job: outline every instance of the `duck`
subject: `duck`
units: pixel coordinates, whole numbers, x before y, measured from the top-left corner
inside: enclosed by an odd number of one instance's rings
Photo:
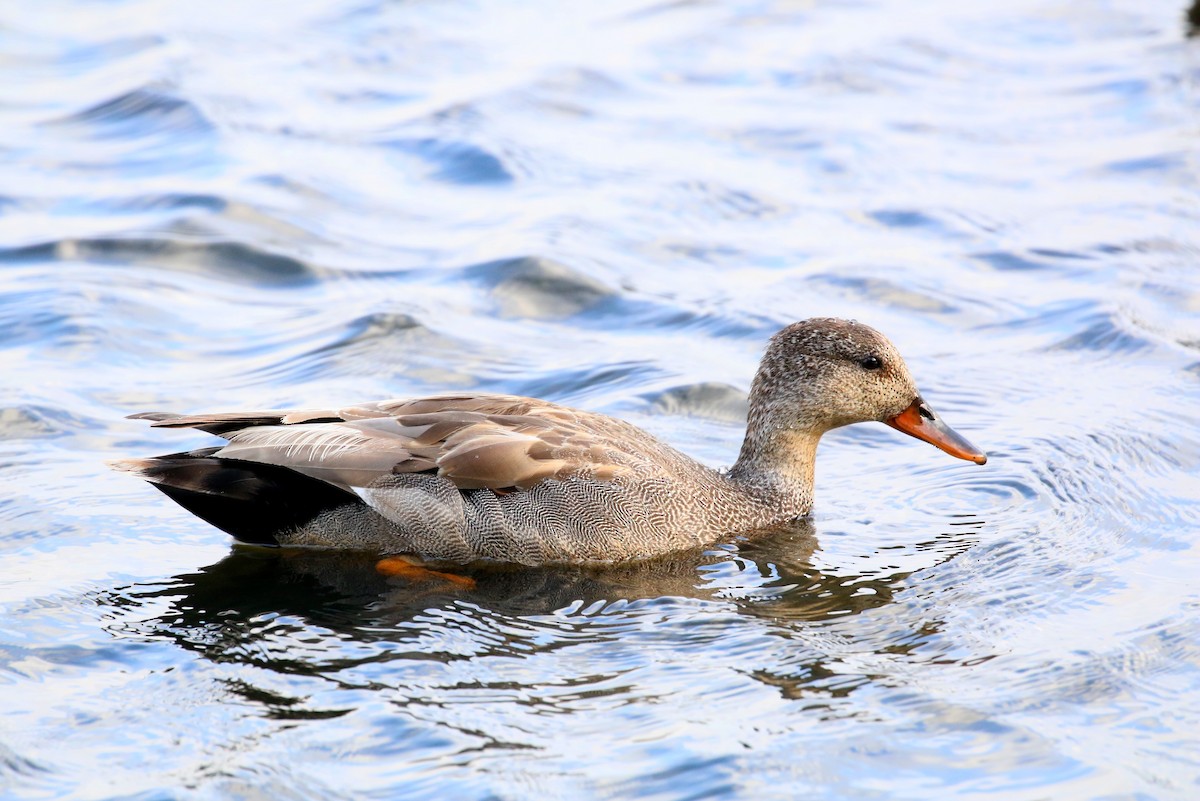
[[[649,559],[776,527],[806,517],[812,511],[815,457],[821,436],[833,429],[861,422],[881,422],[963,460],[985,465],[988,456],[943,422],[922,397],[898,350],[883,334],[857,321],[816,317],[790,324],[771,337],[751,385],[746,430],[737,460],[729,470],[714,470],[625,420],[529,397],[467,392],[353,404],[337,408],[182,415],[155,411],[130,415],[157,428],[195,429],[224,438],[223,445],[152,457],[116,461],[112,466],[144,479],[188,511],[247,545],[304,546],[371,552],[427,564],[599,565]]]

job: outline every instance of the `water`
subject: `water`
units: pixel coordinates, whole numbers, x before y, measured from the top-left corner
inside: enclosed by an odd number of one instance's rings
[[[1189,799],[1200,797],[1200,302],[1196,55],[1177,0],[1092,2],[556,3],[181,3],[8,3],[0,16],[0,632],[0,795],[15,798],[570,798]],[[992,457],[981,469],[875,425],[840,430],[822,446],[812,525],[647,567],[481,572],[475,591],[383,579],[358,557],[245,550],[103,461],[207,444],[204,435],[151,430],[122,416],[147,409],[205,411],[349,402],[459,388],[531,394],[624,416],[716,466],[735,458],[744,393],[765,340],[779,325],[814,314],[858,317],[895,339],[935,409]]]

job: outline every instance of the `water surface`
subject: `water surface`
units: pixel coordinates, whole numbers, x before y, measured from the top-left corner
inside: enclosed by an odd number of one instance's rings
[[[262,5],[122,1],[12,4],[0,12],[0,576],[0,796],[31,798],[818,798],[1191,799],[1200,796],[1200,237],[1196,147],[1197,55],[1177,2],[897,2],[593,4],[310,2]],[[813,315],[857,317],[895,339],[933,406],[992,457],[982,469],[871,424],[838,431],[822,445],[814,519],[771,538],[614,570],[502,570],[479,573],[474,591],[382,578],[359,556],[240,549],[142,483],[107,470],[104,460],[206,445],[203,434],[151,431],[126,413],[325,405],[457,388],[530,394],[623,416],[717,467],[737,456],[745,391],[766,338],[786,322]]]

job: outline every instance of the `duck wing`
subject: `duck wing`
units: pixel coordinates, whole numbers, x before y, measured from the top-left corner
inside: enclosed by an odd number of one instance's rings
[[[408,473],[436,473],[460,489],[527,490],[547,479],[577,476],[606,481],[650,467],[652,448],[667,448],[625,421],[518,396],[474,394],[383,401],[325,410],[271,411],[180,416],[147,412],[133,417],[152,420],[155,427],[199,429],[226,438],[230,442],[211,454],[216,457],[281,466],[348,490],[367,487],[383,476]]]

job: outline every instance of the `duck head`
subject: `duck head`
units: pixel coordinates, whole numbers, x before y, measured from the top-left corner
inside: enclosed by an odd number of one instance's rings
[[[804,443],[809,442],[814,453],[818,437],[831,429],[859,422],[879,421],[933,445],[953,456],[984,465],[987,456],[944,423],[921,396],[908,369],[894,345],[878,331],[856,322],[825,317],[796,322],[777,333],[769,344],[751,389],[749,425],[742,458],[748,457],[748,447],[765,453],[774,450],[765,440],[790,441],[790,449],[806,450]]]

